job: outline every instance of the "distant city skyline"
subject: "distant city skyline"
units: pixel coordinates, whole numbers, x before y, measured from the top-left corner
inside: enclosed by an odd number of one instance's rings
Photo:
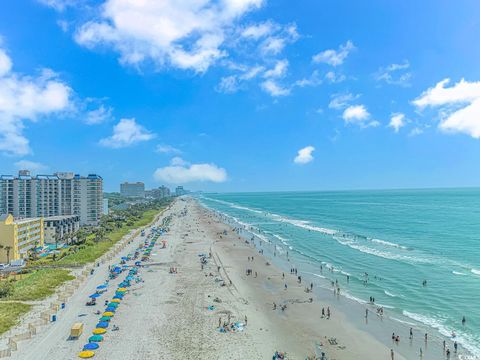
[[[460,187],[480,187],[480,48],[475,45],[480,31],[480,5],[474,1],[447,2],[407,0],[397,4],[378,0],[363,2],[351,0],[329,1],[304,0],[301,6],[288,0],[229,0],[218,2],[205,0],[200,7],[197,2],[159,1],[128,2],[121,0],[28,0],[0,3],[0,173],[16,175],[19,169],[28,169],[34,174],[48,174],[60,171],[102,175],[106,192],[119,192],[119,183],[142,181],[149,190],[165,185],[173,190],[179,185],[189,189],[220,192],[249,191],[332,190]]]

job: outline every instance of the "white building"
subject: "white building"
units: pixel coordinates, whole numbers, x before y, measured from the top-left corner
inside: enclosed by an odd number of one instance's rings
[[[97,225],[102,213],[103,181],[100,176],[93,174],[84,177],[70,173],[56,173],[52,175],[40,175],[32,177],[28,171],[22,170],[17,177],[9,175],[0,175],[0,214],[11,214],[16,218],[44,217],[70,215],[79,215],[81,225]]]
[[[109,202],[108,198],[104,198],[103,201],[103,215],[108,215],[109,213]]]

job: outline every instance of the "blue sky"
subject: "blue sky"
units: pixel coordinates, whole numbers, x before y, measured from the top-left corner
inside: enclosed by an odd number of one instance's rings
[[[480,4],[476,1],[393,1],[251,0],[146,0],[138,3],[125,0],[21,0],[0,3],[0,173],[13,174],[20,168],[30,168],[35,174],[69,170],[80,174],[97,173],[104,177],[106,191],[118,191],[120,181],[144,181],[148,187],[182,184],[189,188],[213,191],[241,191],[480,186],[480,46]]]

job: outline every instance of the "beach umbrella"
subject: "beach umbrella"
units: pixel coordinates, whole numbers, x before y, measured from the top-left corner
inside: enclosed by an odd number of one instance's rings
[[[105,328],[97,328],[95,329],[91,332],[95,335],[101,335],[106,333],[107,332]]]
[[[111,302],[114,303],[120,303],[121,300],[117,298],[113,298]]]
[[[108,307],[112,307],[117,308],[119,304],[115,302],[112,302],[108,304]]]
[[[104,316],[113,317],[114,315],[114,313],[112,312],[105,312],[101,315]]]
[[[96,287],[98,288],[96,289],[105,289],[108,287],[105,285],[101,285]]]
[[[85,345],[84,344],[83,350],[95,350],[99,348],[99,345],[96,343],[89,343]]]
[[[96,326],[96,328],[107,328],[109,324],[108,322],[99,322]]]
[[[97,298],[101,295],[97,293],[93,294],[92,294],[88,297],[93,298]]]
[[[111,319],[111,317],[107,316],[103,316],[98,320],[102,322],[106,321],[110,321]]]
[[[118,300],[122,300],[123,299],[123,295],[119,294],[117,294],[112,298]]]
[[[116,290],[119,292],[125,292],[127,289],[123,287],[120,287]]]
[[[79,353],[79,357],[82,358],[91,358],[96,354],[93,351],[89,350],[84,350]]]
[[[99,342],[103,341],[103,336],[99,335],[94,335],[90,337],[89,337],[88,341],[91,342]]]
[[[116,308],[114,307],[107,307],[105,310],[105,312],[112,312],[112,313],[116,312]]]

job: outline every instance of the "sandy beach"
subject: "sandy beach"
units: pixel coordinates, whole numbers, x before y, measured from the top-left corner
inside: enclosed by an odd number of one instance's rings
[[[95,359],[271,359],[275,351],[287,352],[288,359],[319,358],[324,351],[329,359],[391,359],[390,348],[357,326],[331,302],[318,298],[315,292],[306,292],[307,283],[299,283],[297,276],[286,273],[262,256],[252,244],[192,199],[180,199],[164,212],[163,217],[171,216],[170,231],[160,239],[168,241],[166,249],[155,247],[147,267],[141,270],[142,283],[132,285],[112,321],[120,329],[114,332],[109,331],[100,347],[95,353]],[[46,329],[30,340],[23,342],[17,351],[13,353],[12,359],[76,359],[99,319],[94,310],[103,310],[103,297],[94,308],[84,306],[89,294],[106,279],[109,262],[99,267],[86,283],[72,298],[56,323],[48,325]],[[85,323],[85,331],[78,340],[67,340],[71,325],[78,321]],[[218,323],[237,323],[236,331],[220,332]],[[133,251],[144,238],[139,236],[118,257]],[[330,308],[331,316],[322,318],[322,309]],[[206,263],[202,267],[200,254],[205,254]],[[109,286],[107,298],[113,295],[113,286]],[[405,359],[394,348],[396,359]],[[168,273],[171,267],[178,269],[176,274]],[[247,269],[251,269],[251,275],[247,275]]]

